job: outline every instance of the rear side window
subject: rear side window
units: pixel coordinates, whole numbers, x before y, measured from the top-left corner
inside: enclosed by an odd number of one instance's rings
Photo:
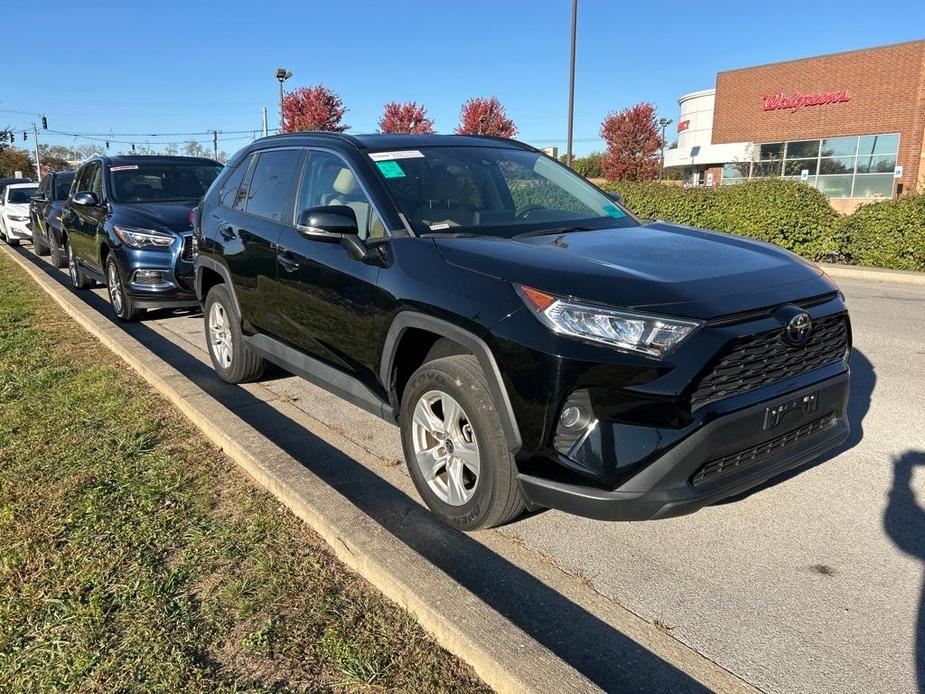
[[[246,212],[275,221],[291,220],[293,198],[297,182],[303,151],[299,149],[269,150],[259,154],[247,192]]]
[[[235,203],[238,190],[244,177],[248,170],[253,159],[253,156],[249,156],[241,161],[230,174],[223,183],[220,194],[220,204],[225,207],[233,207]]]

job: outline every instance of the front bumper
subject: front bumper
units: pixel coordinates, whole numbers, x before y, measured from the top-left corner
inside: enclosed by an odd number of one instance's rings
[[[125,292],[139,308],[166,308],[199,306],[193,286],[192,263],[185,258],[182,244],[176,244],[171,250],[132,249],[123,245],[114,250],[125,285]],[[156,272],[160,274],[159,281],[139,281],[141,273]]]
[[[846,371],[838,375],[715,418],[672,446],[666,453],[612,490],[557,481],[526,474],[518,476],[530,506],[554,508],[578,515],[604,520],[644,520],[670,517],[693,512],[705,506],[754,487],[781,473],[808,462],[843,442],[849,435],[847,412],[850,374]],[[772,428],[768,428],[769,411],[779,409],[785,411]],[[811,401],[812,409],[792,405]]]
[[[32,231],[29,222],[14,221],[7,218],[5,221],[6,235],[9,240],[32,240]]]

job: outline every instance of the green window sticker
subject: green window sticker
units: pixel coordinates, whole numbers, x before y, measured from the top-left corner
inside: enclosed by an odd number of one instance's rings
[[[385,178],[394,178],[405,177],[405,173],[397,161],[388,160],[390,161],[380,161],[375,163]]]
[[[618,219],[625,217],[625,213],[620,210],[619,208],[612,204],[604,204],[603,209],[607,214],[613,218]]]

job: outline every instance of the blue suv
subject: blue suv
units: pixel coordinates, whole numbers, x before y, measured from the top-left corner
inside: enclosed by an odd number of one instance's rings
[[[71,281],[76,289],[86,289],[96,282],[106,284],[116,318],[125,321],[137,320],[145,309],[197,305],[194,286],[191,212],[223,167],[218,161],[202,158],[163,156],[98,156],[88,160],[78,170],[62,215],[63,239]]]

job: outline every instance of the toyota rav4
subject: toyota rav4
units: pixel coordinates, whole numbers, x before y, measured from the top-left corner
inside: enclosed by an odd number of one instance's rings
[[[196,292],[203,303],[210,358],[219,376],[232,384],[259,379],[268,360],[399,426],[406,463],[420,495],[437,516],[461,530],[500,525],[528,509],[549,507],[601,519],[640,520],[680,515],[738,493],[818,456],[846,439],[851,331],[843,295],[817,267],[778,247],[745,238],[657,221],[640,221],[617,200],[547,156],[515,141],[481,137],[302,133],[262,138],[238,153],[207,192],[194,221]]]

